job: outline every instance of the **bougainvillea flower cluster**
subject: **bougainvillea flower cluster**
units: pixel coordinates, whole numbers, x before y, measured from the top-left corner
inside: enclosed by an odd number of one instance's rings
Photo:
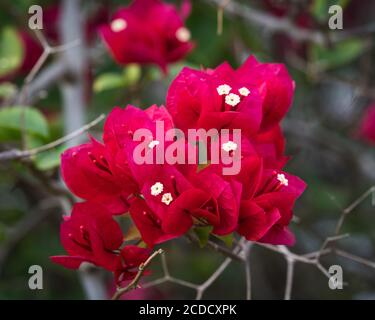
[[[130,105],[124,108],[116,107],[109,115],[104,126],[103,143],[91,137],[90,142],[72,148],[62,153],[62,175],[70,190],[85,201],[76,205],[71,216],[64,221],[61,228],[61,240],[69,256],[52,258],[56,262],[75,269],[84,261],[91,262],[113,272],[119,280],[129,279],[134,275],[131,268],[138,265],[148,254],[147,250],[126,245],[117,221],[123,213],[130,216],[142,239],[149,249],[156,245],[206,227],[213,236],[224,236],[236,233],[251,241],[290,245],[294,244],[294,237],[288,228],[293,215],[293,205],[305,188],[305,182],[283,170],[288,159],[284,152],[285,141],[280,125],[292,102],[295,85],[284,66],[280,64],[260,63],[252,56],[236,71],[227,62],[214,69],[198,70],[184,68],[174,80],[169,89],[166,101],[166,107],[154,105],[144,110]],[[147,151],[153,153],[163,143],[155,137],[157,123],[163,123],[165,131],[175,128],[183,132],[193,129],[241,129],[241,146],[232,140],[230,134],[212,142],[233,158],[241,147],[240,171],[233,175],[223,174],[224,163],[219,162],[172,164],[137,164],[134,158],[134,150],[140,144],[133,138],[138,128],[147,128],[151,134],[147,139]],[[180,142],[188,149],[195,149],[183,135]]]
[[[174,5],[163,2],[159,0],[135,0],[127,7],[118,10],[113,16],[109,24],[103,25],[100,30],[100,34],[111,54],[117,63],[122,64],[132,63],[149,64],[156,64],[165,72],[169,63],[175,62],[183,58],[193,48],[193,44],[190,40],[191,37],[190,32],[184,25],[184,21],[190,13],[190,2],[185,0],[179,10]]]

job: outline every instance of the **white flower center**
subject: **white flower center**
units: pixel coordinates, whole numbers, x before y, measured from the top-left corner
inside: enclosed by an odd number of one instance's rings
[[[222,84],[224,85],[220,85],[217,87],[217,91],[219,95],[225,95],[229,94],[232,88],[228,85],[226,84]]]
[[[159,145],[160,142],[156,140],[152,140],[148,145],[149,148],[152,149],[156,146]]]
[[[173,201],[173,197],[172,197],[171,193],[166,193],[164,194],[163,195],[161,201],[167,205],[168,205]]]
[[[151,186],[151,195],[156,196],[163,192],[164,187],[162,183],[158,182],[155,183],[155,184]]]
[[[191,39],[191,35],[190,31],[186,28],[185,27],[181,27],[178,29],[177,30],[175,35],[177,39],[181,42],[187,42]]]
[[[245,87],[243,87],[239,89],[240,96],[241,95],[246,97],[250,94],[250,90]]]
[[[228,141],[228,142],[222,144],[222,149],[227,152],[229,152],[237,150],[238,145],[232,141]]]
[[[240,103],[240,101],[241,101],[239,96],[235,94],[231,93],[229,94],[225,97],[225,102],[229,105],[233,107],[234,107]]]
[[[123,18],[119,18],[112,21],[110,26],[112,31],[115,32],[119,32],[125,30],[127,28],[127,24],[126,20],[122,19]]]
[[[285,176],[284,174],[277,174],[277,179],[282,185],[287,186],[288,186],[288,180]]]

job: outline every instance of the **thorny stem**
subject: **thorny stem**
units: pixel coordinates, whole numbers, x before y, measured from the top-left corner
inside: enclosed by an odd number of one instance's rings
[[[146,261],[139,266],[137,275],[135,277],[126,287],[122,288],[118,288],[112,298],[112,300],[116,300],[120,299],[123,294],[137,288],[138,287],[138,283],[146,269],[155,257],[159,255],[163,254],[164,250],[160,249],[156,251],[146,260]]]

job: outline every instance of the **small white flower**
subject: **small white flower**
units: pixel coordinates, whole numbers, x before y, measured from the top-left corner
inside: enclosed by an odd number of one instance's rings
[[[229,152],[237,150],[238,145],[232,141],[228,141],[228,142],[222,144],[222,149],[227,152]]]
[[[219,95],[225,95],[229,94],[232,88],[228,85],[227,84],[223,84],[217,87],[217,91]]]
[[[119,32],[125,30],[127,28],[127,24],[126,20],[122,19],[123,18],[119,18],[112,21],[110,26],[112,31],[115,32]]]
[[[250,93],[250,90],[245,87],[243,87],[239,89],[239,93],[243,96],[247,97]]]
[[[156,182],[155,184],[151,186],[151,195],[156,196],[163,192],[164,188],[163,184],[159,182]]]
[[[288,180],[285,176],[284,174],[277,174],[277,179],[282,185],[287,186],[288,186]]]
[[[225,102],[229,105],[233,107],[234,107],[240,103],[240,101],[241,101],[239,96],[235,94],[231,93],[232,94],[228,94],[225,98]]]
[[[152,140],[148,145],[149,148],[152,149],[156,146],[159,145],[160,142],[156,140]]]
[[[186,28],[185,27],[181,27],[178,29],[177,30],[175,35],[177,39],[181,42],[187,42],[191,39],[191,35],[190,31]]]
[[[168,205],[173,201],[173,197],[172,197],[171,193],[166,193],[164,194],[163,195],[161,201],[167,205]]]

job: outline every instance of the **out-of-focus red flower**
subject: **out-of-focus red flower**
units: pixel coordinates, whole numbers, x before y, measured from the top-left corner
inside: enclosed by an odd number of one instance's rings
[[[203,128],[207,130],[211,128],[221,129],[225,128],[234,129],[241,129],[243,134],[248,137],[252,137],[260,131],[264,131],[272,128],[278,124],[291,105],[294,89],[294,83],[283,64],[259,63],[252,55],[239,69],[235,70],[226,62],[213,70],[201,71],[185,68],[181,72],[172,83],[169,89],[167,99],[167,107],[172,116],[177,127],[185,131],[190,128]]]
[[[359,136],[366,141],[372,144],[375,144],[375,104],[371,105],[371,107],[370,105],[362,118],[359,130]]]
[[[173,5],[166,3],[160,0],[134,0],[128,7],[120,9],[114,14],[110,23],[101,27],[100,33],[105,43],[116,62],[120,64],[134,63],[149,64],[156,64],[166,73],[168,63],[176,62],[182,58],[193,49],[193,44],[190,40],[190,31],[184,26],[184,21],[189,14],[190,10],[190,1],[185,1],[180,11]]]
[[[312,1],[308,1],[307,4],[298,6],[294,3],[289,3],[285,1],[263,0],[263,4],[268,11],[273,15],[282,18],[287,17],[289,13],[293,22],[298,28],[309,29],[313,29],[319,26],[318,25],[309,10]],[[302,57],[305,57],[307,53],[308,45],[306,42],[297,41],[284,34],[276,34],[274,37],[274,46],[277,53],[282,57],[287,56],[292,52]]]

